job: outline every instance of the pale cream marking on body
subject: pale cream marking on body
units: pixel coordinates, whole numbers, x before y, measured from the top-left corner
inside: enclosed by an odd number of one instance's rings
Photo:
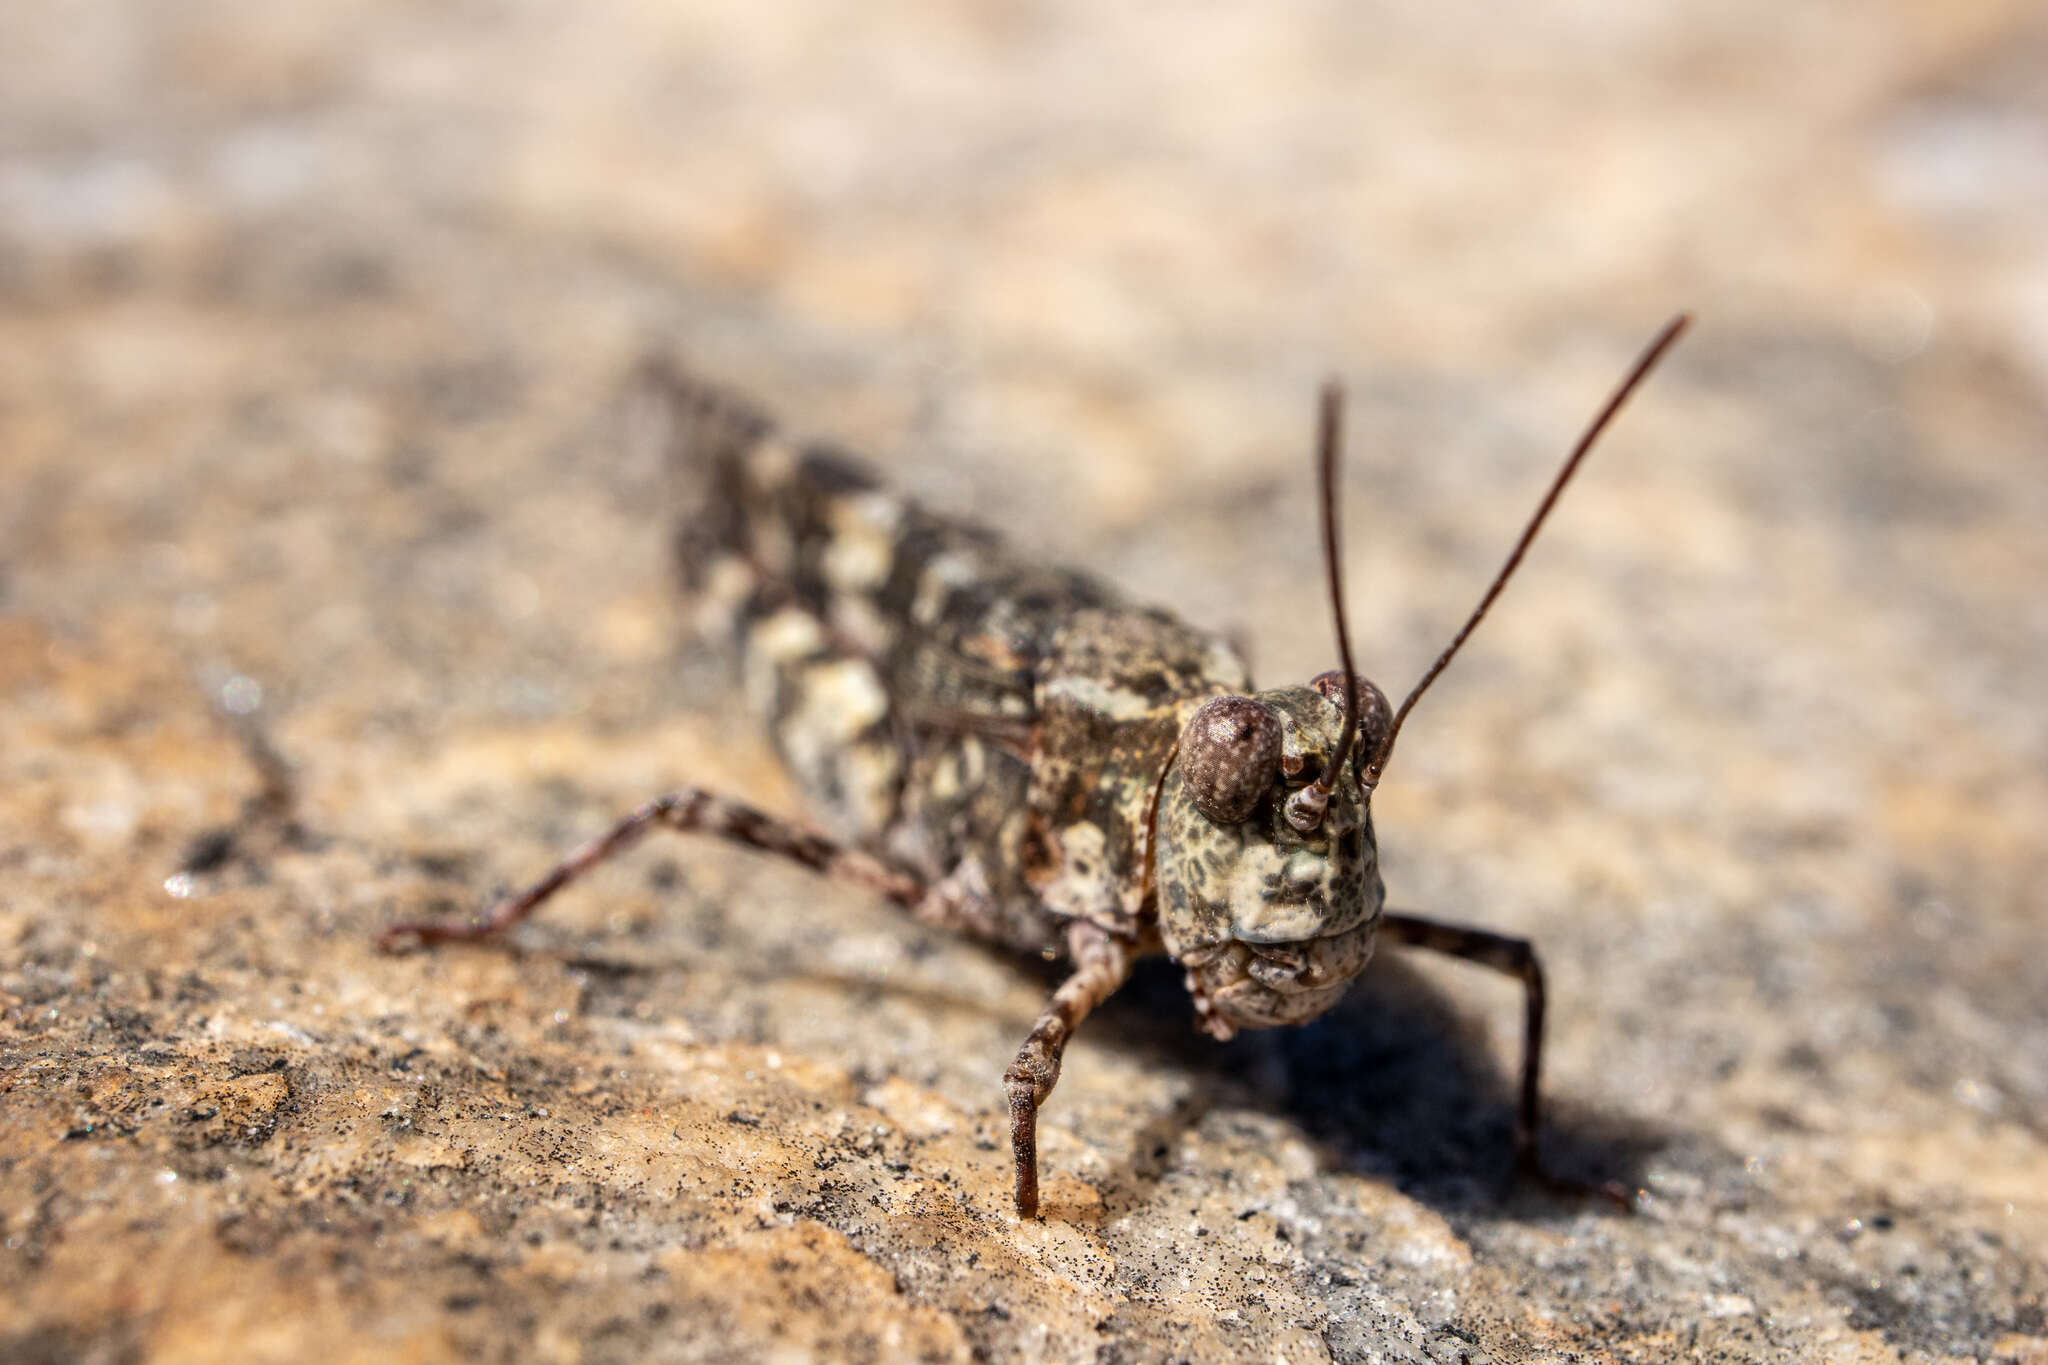
[[[738,610],[752,591],[758,578],[754,571],[739,555],[725,554],[714,559],[705,572],[702,590],[692,612],[692,623],[699,634],[707,638],[723,635],[731,630]]]
[[[831,535],[822,557],[821,569],[826,582],[838,592],[868,593],[886,581],[894,562],[894,540],[903,511],[900,502],[879,492],[833,499],[827,514]]]
[[[962,764],[957,753],[949,752],[932,766],[928,781],[928,791],[938,802],[949,803],[956,799],[962,790]]]
[[[1079,674],[1067,674],[1055,678],[1043,688],[1046,700],[1063,700],[1091,710],[1113,721],[1123,722],[1143,719],[1152,714],[1152,707],[1146,698],[1137,693],[1110,685],[1097,678]]]
[[[1231,917],[1233,936],[1248,942],[1269,943],[1295,942],[1311,938],[1325,931],[1328,910],[1312,900],[1288,904],[1270,902],[1266,897],[1268,888],[1277,883],[1307,881],[1323,875],[1324,859],[1300,849],[1285,857],[1270,845],[1246,845],[1232,865],[1225,900]]]
[[[874,657],[885,656],[895,643],[895,630],[870,597],[862,595],[834,597],[830,606],[832,625],[837,632],[864,653]]]
[[[942,802],[950,802],[965,792],[979,786],[984,779],[986,766],[985,747],[979,738],[965,737],[933,766],[930,785],[931,793]]]
[[[862,837],[886,830],[895,812],[895,793],[900,772],[900,757],[893,744],[869,742],[849,746],[839,759],[838,767],[843,799],[850,815],[851,832]]]
[[[1101,896],[1101,875],[1108,865],[1107,839],[1101,827],[1093,823],[1077,822],[1063,827],[1057,836],[1061,859],[1058,872],[1040,892],[1044,904],[1056,912],[1079,918],[1093,918],[1112,906],[1105,905]]]
[[[982,576],[982,569],[976,557],[956,551],[949,551],[937,555],[927,563],[920,578],[911,614],[914,621],[921,626],[931,626],[942,616],[947,602],[954,590],[973,584]]]
[[[796,683],[796,703],[777,727],[776,736],[790,766],[799,774],[860,782],[863,774],[858,755],[863,749],[883,746],[857,746],[852,742],[888,713],[888,696],[872,667],[859,659],[825,659],[804,670]],[[879,794],[858,785],[848,785],[841,794],[847,799],[835,833],[845,834],[878,827],[889,819],[886,806],[877,818],[865,797],[886,798],[886,788]]]
[[[802,697],[795,713],[822,738],[835,743],[848,743],[888,714],[889,697],[873,667],[861,660],[841,659],[819,664],[805,671],[802,682]]]
[[[785,607],[754,624],[747,633],[744,650],[743,679],[746,695],[761,709],[771,708],[776,692],[776,676],[782,668],[817,652],[824,645],[824,632],[816,617],[798,607]]]

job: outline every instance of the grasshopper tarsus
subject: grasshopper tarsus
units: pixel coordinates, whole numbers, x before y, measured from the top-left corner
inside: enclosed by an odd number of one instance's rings
[[[1014,1207],[1019,1218],[1032,1219],[1038,1217],[1039,1205],[1036,1136],[1036,1122],[1038,1103],[1031,1094],[1029,1084],[1016,1085],[1006,1075],[1014,1166]]]
[[[1075,970],[1054,992],[1005,1074],[1004,1081],[1010,1109],[1015,1170],[1015,1204],[1020,1217],[1035,1217],[1038,1205],[1036,1115],[1058,1081],[1066,1045],[1083,1019],[1127,981],[1135,958],[1130,943],[1091,924],[1077,923],[1070,929],[1068,947]]]
[[[1587,1181],[1559,1173],[1546,1164],[1534,1147],[1520,1154],[1514,1168],[1515,1178],[1555,1197],[1570,1200],[1601,1200],[1623,1214],[1633,1214],[1638,1210],[1634,1191],[1616,1181]]]

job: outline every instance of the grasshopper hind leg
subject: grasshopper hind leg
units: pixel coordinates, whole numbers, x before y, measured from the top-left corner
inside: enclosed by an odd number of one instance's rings
[[[528,918],[562,889],[632,847],[656,828],[706,834],[790,859],[824,875],[860,883],[904,907],[926,923],[1001,942],[1017,936],[981,892],[956,875],[929,885],[911,874],[777,817],[702,789],[686,788],[646,802],[595,838],[580,846],[529,887],[499,900],[473,919],[401,922],[387,927],[376,940],[383,951],[493,938]],[[1135,955],[1134,945],[1092,924],[1071,925],[1067,945],[1075,970],[1055,992],[1005,1074],[1015,1161],[1015,1205],[1021,1217],[1037,1215],[1036,1113],[1057,1082],[1066,1043],[1083,1019],[1128,979]]]
[[[966,867],[930,883],[897,863],[842,844],[794,823],[701,788],[683,788],[645,803],[572,852],[525,889],[497,900],[474,918],[403,922],[386,927],[377,938],[382,950],[494,938],[532,915],[562,889],[635,846],[654,829],[703,834],[791,860],[824,876],[866,887],[907,910],[927,925],[1007,947],[1044,951],[1046,944],[1042,926],[1005,908]]]
[[[452,941],[474,941],[496,936],[528,917],[563,888],[633,846],[655,828],[707,834],[792,860],[823,874],[867,886],[899,904],[916,909],[927,899],[926,884],[907,872],[745,804],[699,788],[684,788],[644,803],[605,832],[576,849],[539,880],[519,893],[500,899],[474,919],[399,923],[385,928],[377,944],[388,952],[411,943],[423,946]]]

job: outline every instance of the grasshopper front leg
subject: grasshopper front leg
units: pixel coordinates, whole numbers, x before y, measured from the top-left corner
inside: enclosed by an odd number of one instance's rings
[[[1524,1177],[1560,1193],[1575,1195],[1596,1194],[1625,1209],[1631,1206],[1627,1192],[1612,1182],[1589,1184],[1556,1174],[1544,1165],[1540,1151],[1541,1094],[1540,1083],[1546,997],[1544,973],[1532,944],[1528,940],[1390,911],[1381,918],[1379,933],[1389,942],[1426,949],[1479,964],[1521,980],[1524,992],[1524,1032],[1514,1136],[1517,1167]]]
[[[1134,957],[1133,945],[1093,924],[1080,922],[1069,929],[1069,949],[1075,970],[1057,989],[1003,1077],[1009,1101],[1015,1169],[1015,1204],[1020,1217],[1035,1217],[1038,1209],[1036,1113],[1056,1085],[1065,1048],[1074,1030],[1091,1011],[1123,985],[1130,975]]]

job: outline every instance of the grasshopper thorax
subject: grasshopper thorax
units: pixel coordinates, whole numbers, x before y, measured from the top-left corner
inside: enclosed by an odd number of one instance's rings
[[[1203,1027],[1222,1038],[1242,1028],[1302,1023],[1331,1007],[1367,962],[1384,895],[1359,755],[1373,752],[1391,717],[1380,690],[1359,678],[1360,744],[1345,746],[1345,688],[1335,670],[1304,686],[1206,700],[1191,712],[1159,794],[1155,869],[1159,933],[1167,950],[1184,965]],[[1303,830],[1294,798],[1313,787],[1328,792],[1314,827]]]

